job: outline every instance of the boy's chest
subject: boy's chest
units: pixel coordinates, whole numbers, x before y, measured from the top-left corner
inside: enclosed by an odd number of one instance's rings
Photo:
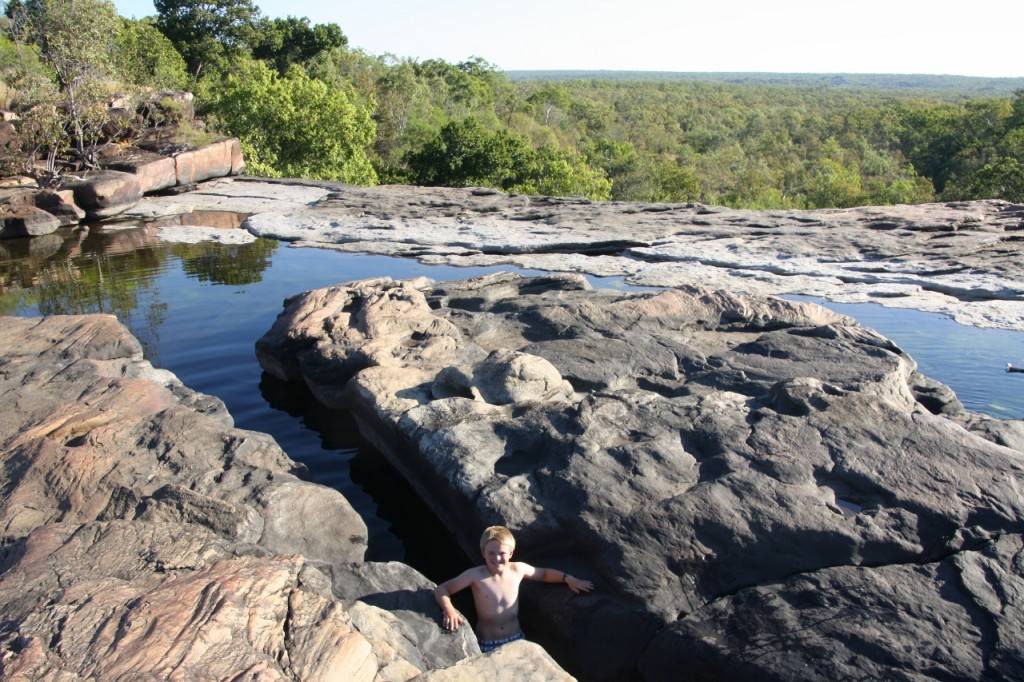
[[[477,592],[477,596],[497,608],[504,608],[509,606],[516,602],[518,594],[519,581],[510,578],[498,579],[491,578],[481,581],[474,586]]]

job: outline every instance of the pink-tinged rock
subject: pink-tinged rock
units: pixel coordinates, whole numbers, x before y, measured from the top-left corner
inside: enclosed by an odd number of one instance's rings
[[[232,138],[208,145],[199,149],[182,152],[174,156],[177,175],[177,184],[182,185],[192,184],[212,178],[221,177],[240,172],[244,165],[239,140]]]
[[[106,168],[133,174],[138,177],[141,190],[144,194],[172,187],[177,184],[177,166],[175,158],[141,150],[133,149],[111,160],[105,164]]]
[[[20,542],[16,559],[0,578],[0,601],[5,626],[0,636],[0,677],[15,680],[67,679],[284,680],[347,680],[371,682],[379,669],[371,643],[355,629],[345,608],[326,594],[308,590],[302,577],[307,562],[297,556],[237,557],[223,540],[198,526],[129,522],[44,526]]]
[[[241,174],[245,169],[245,164],[243,154],[241,149],[240,142],[237,138],[232,138],[227,141],[230,147],[231,159],[232,160],[231,173],[233,175]]]
[[[0,403],[10,407],[0,413],[0,680],[303,680],[402,681],[480,653],[469,627],[448,635],[440,629],[430,581],[404,564],[364,562],[366,526],[338,492],[294,477],[295,465],[267,435],[232,428],[219,400],[190,391],[169,373],[149,366],[136,339],[111,315],[6,318],[0,329]],[[567,679],[535,646],[508,649],[498,657],[457,669],[504,673],[508,679]]]
[[[47,523],[136,518],[203,526],[238,541],[258,544],[271,552],[301,554],[316,561],[361,562],[366,550],[367,528],[358,514],[338,491],[296,479],[297,466],[268,435],[232,428],[222,402],[187,389],[170,374],[154,368],[142,358],[140,345],[112,315],[7,318],[0,327],[0,402],[17,407],[0,412],[0,538],[18,538]]]
[[[59,189],[72,191],[76,204],[84,210],[90,219],[99,219],[114,216],[134,206],[142,197],[142,188],[138,177],[130,173],[111,170],[103,170],[88,173],[83,179],[64,183]]]

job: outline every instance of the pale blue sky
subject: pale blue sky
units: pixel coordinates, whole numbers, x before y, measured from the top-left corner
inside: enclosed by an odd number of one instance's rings
[[[613,70],[910,73],[1024,77],[1024,57],[1018,33],[1024,22],[1024,0],[860,0],[851,3],[834,0],[524,0],[491,4],[483,0],[382,0],[256,0],[264,15],[307,17],[314,23],[337,22],[352,45],[373,54],[387,53],[419,59],[440,58],[454,63],[478,55],[506,70],[537,69],[609,69]],[[155,13],[151,0],[113,0],[121,15],[139,17]]]

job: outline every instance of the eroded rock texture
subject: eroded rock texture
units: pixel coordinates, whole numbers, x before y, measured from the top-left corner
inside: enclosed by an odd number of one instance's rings
[[[144,220],[200,210],[235,211],[249,216],[243,225],[255,235],[296,244],[349,252],[412,257],[425,263],[470,266],[506,265],[545,271],[583,273],[601,277],[620,277],[637,286],[694,286],[767,295],[807,295],[850,304],[867,302],[940,313],[967,325],[1024,330],[1024,261],[1021,257],[1024,206],[997,200],[813,210],[748,210],[693,204],[657,204],[511,195],[491,189],[399,186],[356,187],[323,181],[223,177],[181,195],[146,198],[124,215]]]
[[[527,624],[565,656],[571,668],[592,679],[676,680],[684,669],[698,679],[1018,678],[1024,522],[1024,454],[1012,448],[1021,424],[941,416],[960,412],[951,393],[916,373],[914,360],[879,334],[818,306],[690,288],[632,294],[593,290],[575,275],[530,278],[501,274],[460,282],[372,280],[296,295],[256,348],[263,367],[282,379],[304,380],[323,403],[352,409],[365,433],[456,531],[471,557],[482,526],[501,522],[516,531],[522,559],[594,579],[600,589],[577,597],[560,587],[529,585],[525,592]]]
[[[157,370],[144,360],[139,343],[110,315],[4,319],[0,327],[0,573],[0,678],[7,680],[338,680],[396,682],[452,667],[450,679],[466,679],[455,664],[469,657],[472,666],[500,666],[509,674],[564,680],[566,675],[537,645],[527,643],[517,655],[490,662],[467,627],[452,635],[441,631],[429,580],[405,565],[365,563],[366,527],[341,494],[301,479],[302,470],[266,435],[233,428],[221,401],[191,391],[166,371]]]

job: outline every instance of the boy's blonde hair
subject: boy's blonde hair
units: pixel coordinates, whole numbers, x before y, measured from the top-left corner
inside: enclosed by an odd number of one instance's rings
[[[480,547],[482,551],[489,541],[498,541],[500,544],[505,545],[514,550],[515,546],[515,539],[511,532],[507,527],[501,526],[492,526],[485,529],[480,540]]]

